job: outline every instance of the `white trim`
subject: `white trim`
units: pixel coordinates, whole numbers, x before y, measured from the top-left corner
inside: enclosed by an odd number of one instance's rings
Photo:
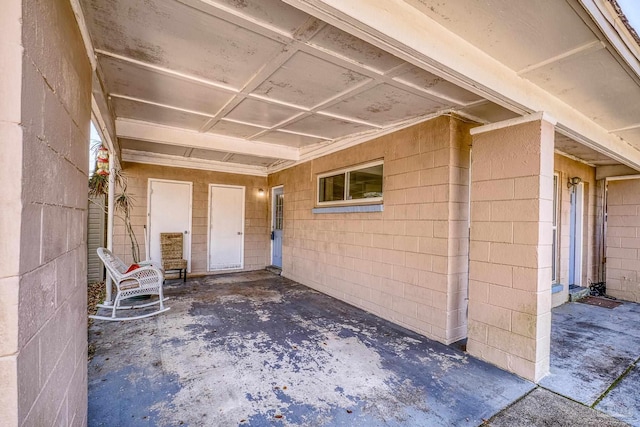
[[[560,233],[561,203],[560,197],[561,193],[561,174],[558,172],[554,172],[553,175],[555,179],[554,192],[555,206],[553,206],[554,210],[554,214],[555,221],[552,221],[552,230],[555,231],[555,238],[553,244],[555,247],[555,252],[552,266],[555,266],[555,272],[552,268],[552,284],[558,284],[560,281]]]
[[[94,51],[90,35],[79,0],[70,0],[70,3],[79,28],[83,41],[87,55],[92,67],[92,70],[95,70],[97,66],[97,62]]]
[[[383,201],[383,197],[378,197],[358,199],[347,199],[349,191],[349,180],[348,174],[351,172],[375,166],[384,165],[384,160],[381,159],[336,170],[321,173],[316,175],[316,186],[315,207],[324,207],[340,205],[351,205],[358,204],[362,205],[369,204],[381,204]],[[344,174],[345,178],[344,193],[343,192],[344,200],[328,201],[320,202],[319,197],[320,179],[328,177],[335,176]],[[384,182],[384,175],[382,179]]]
[[[209,183],[208,188],[208,209],[207,232],[207,271],[211,272],[239,270],[244,270],[245,252],[245,242],[246,234],[245,230],[246,216],[245,205],[246,207],[246,187],[244,186],[217,184]],[[240,268],[212,269],[210,264],[211,258],[210,254],[211,242],[211,209],[212,205],[211,194],[213,187],[230,188],[242,189],[242,236],[241,253]]]
[[[116,119],[116,130],[118,137],[196,148],[244,154],[261,157],[290,160],[299,161],[299,153],[297,148],[287,146],[248,140],[211,133],[203,133],[136,120]]]
[[[626,175],[624,176],[610,177],[606,177],[605,180],[608,181],[626,180],[639,179],[640,179],[640,175]]]
[[[542,111],[521,117],[506,120],[489,124],[473,128],[469,131],[471,135],[475,135],[493,131],[536,121],[545,121],[555,126],[557,121],[546,112]]]
[[[147,219],[146,223],[147,225],[148,241],[145,247],[146,259],[150,259],[150,249],[151,229],[150,225],[151,203],[151,182],[160,182],[182,184],[189,184],[189,219],[188,223],[189,245],[187,245],[187,259],[188,263],[187,268],[187,272],[191,273],[191,251],[193,240],[192,224],[193,214],[193,182],[187,181],[171,180],[156,178],[148,178],[147,191]]]
[[[571,191],[574,191],[573,200],[575,207],[571,206],[570,229],[569,235],[570,241],[569,272],[569,285],[574,284],[579,286],[583,286],[583,248],[584,218],[584,183],[580,182],[579,184],[575,185]]]
[[[272,187],[271,192],[271,231],[274,232],[275,230],[275,191],[278,189],[283,189],[283,196],[284,194],[284,185],[280,185]],[[270,264],[273,265],[273,252],[274,240],[271,240],[270,249]],[[283,222],[283,231],[284,229],[284,220]]]
[[[123,160],[129,162],[148,164],[172,167],[178,167],[192,169],[211,171],[254,176],[267,177],[267,168],[260,166],[251,166],[242,164],[192,158],[155,153],[142,152],[133,150],[123,149],[122,154]]]

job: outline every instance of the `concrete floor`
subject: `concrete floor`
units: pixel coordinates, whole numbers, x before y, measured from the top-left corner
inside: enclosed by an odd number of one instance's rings
[[[156,317],[122,323],[96,321],[90,329],[90,343],[95,344],[96,354],[89,364],[89,426],[223,426],[240,425],[263,426],[476,426],[481,424],[498,426],[531,425],[625,425],[599,411],[607,412],[635,425],[640,425],[636,386],[640,374],[637,368],[627,369],[635,347],[637,360],[638,337],[624,345],[624,378],[608,393],[598,395],[596,409],[569,400],[447,346],[432,341],[341,302],[269,272],[256,272],[191,279],[185,284],[175,281],[165,287],[171,310]],[[576,384],[561,392],[576,400],[570,392],[582,392],[579,380],[590,384],[592,375],[581,375],[567,367],[564,350],[553,350],[552,374],[549,378],[549,389],[570,379]],[[554,313],[553,343],[571,349],[573,337],[562,337],[566,328],[556,326],[561,316],[582,316],[584,310],[606,310],[610,318],[610,310],[573,303]],[[624,303],[622,312],[638,315],[637,305]],[[601,346],[599,338],[588,347],[609,347],[619,342],[612,340]],[[567,317],[561,325],[578,324],[575,318]],[[591,389],[608,389],[604,381]],[[623,325],[614,332],[628,334]],[[560,374],[568,369],[576,375]],[[566,308],[577,306],[577,312]]]

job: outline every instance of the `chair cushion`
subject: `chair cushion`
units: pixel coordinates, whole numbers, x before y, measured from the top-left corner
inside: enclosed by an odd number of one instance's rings
[[[128,290],[137,288],[140,286],[138,280],[129,279],[121,282],[119,286],[121,290]]]

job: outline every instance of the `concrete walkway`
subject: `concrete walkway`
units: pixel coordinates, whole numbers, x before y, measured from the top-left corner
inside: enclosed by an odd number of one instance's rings
[[[190,279],[185,286],[177,282],[166,287],[171,311],[145,320],[117,323],[96,321],[90,330],[90,341],[97,350],[89,365],[89,426],[231,426],[240,425],[263,426],[475,426],[485,423],[489,425],[624,425],[605,414],[542,389],[531,383],[451,348],[427,339],[353,307],[269,272],[262,271],[249,273]],[[580,424],[547,423],[551,420],[570,421],[570,415],[561,415],[561,410],[570,412]],[[622,394],[628,386],[623,379],[618,385]],[[628,372],[626,378],[633,384],[633,372]],[[552,413],[541,415],[540,405]],[[608,395],[619,404],[625,399],[614,399],[612,391]]]

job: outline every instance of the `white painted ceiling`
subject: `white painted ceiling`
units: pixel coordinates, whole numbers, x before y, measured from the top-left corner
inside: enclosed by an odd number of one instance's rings
[[[518,116],[517,114],[346,33],[278,0],[81,0],[83,11],[98,61],[99,71],[109,98],[125,160],[187,165],[189,159],[200,167],[247,166],[250,173],[290,164],[320,147],[349,140],[362,139],[446,111],[454,111],[485,124]],[[562,0],[527,2],[500,0],[406,0],[428,19],[432,19],[515,70],[526,78],[583,112],[600,125],[640,147],[640,87],[574,9]],[[557,148],[593,164],[616,164],[613,160],[566,138],[558,138]]]

